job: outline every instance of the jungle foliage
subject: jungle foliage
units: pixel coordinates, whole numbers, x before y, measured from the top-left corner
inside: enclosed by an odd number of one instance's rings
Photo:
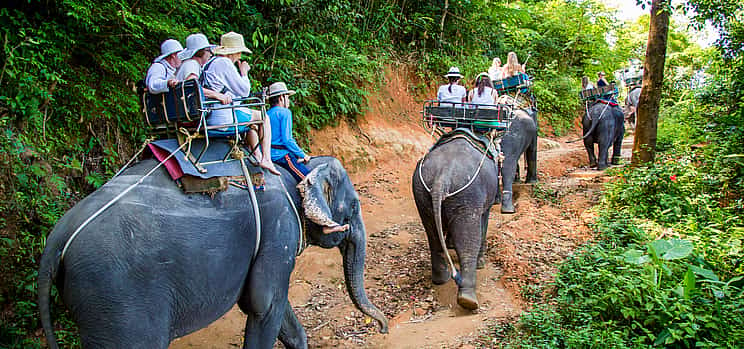
[[[384,79],[384,72],[390,65],[407,64],[417,68],[410,84],[418,91],[431,91],[442,80],[441,75],[450,65],[458,65],[469,79],[488,68],[493,57],[505,58],[508,51],[515,51],[537,79],[533,89],[538,98],[543,132],[565,132],[582,108],[576,96],[580,75],[593,76],[599,70],[612,71],[632,57],[641,58],[643,43],[630,34],[643,31],[616,21],[611,12],[595,1],[476,1],[464,0],[436,1],[268,0],[259,1],[191,0],[141,1],[137,0],[8,0],[0,10],[0,37],[3,53],[0,57],[0,267],[0,347],[39,348],[35,282],[38,259],[49,231],[68,208],[103,183],[138,149],[148,135],[134,91],[135,81],[141,79],[163,40],[171,37],[183,41],[188,34],[202,31],[215,43],[225,31],[242,32],[254,53],[249,56],[253,86],[265,86],[275,81],[284,81],[299,93],[294,99],[295,130],[306,147],[313,144],[303,137],[312,129],[335,124],[341,119],[353,120],[365,112],[366,98]],[[65,347],[75,347],[74,330],[64,316],[57,316],[58,336]],[[697,1],[700,12],[715,2]],[[615,46],[607,44],[607,34],[615,37]]]
[[[506,338],[504,348],[636,348],[659,347],[682,348],[738,348],[744,340],[744,248],[744,106],[741,87],[742,53],[731,48],[741,47],[744,37],[736,11],[727,12],[730,6],[741,8],[743,2],[696,1],[686,5],[699,11],[694,19],[700,23],[711,19],[723,34],[714,51],[690,48],[671,56],[667,66],[658,137],[658,151],[656,161],[637,168],[614,169],[615,180],[606,186],[594,228],[597,238],[561,265],[553,283],[544,289],[535,306],[510,330],[495,329],[492,335]],[[669,65],[692,66],[705,67],[704,79],[694,78],[688,69],[670,69]]]

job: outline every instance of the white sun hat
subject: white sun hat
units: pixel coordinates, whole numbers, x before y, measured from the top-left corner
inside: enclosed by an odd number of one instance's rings
[[[228,32],[228,33],[221,35],[220,46],[215,49],[215,54],[223,55],[227,55],[240,52],[251,53],[253,52],[245,46],[244,40],[242,35],[238,33],[232,32]]]
[[[174,53],[179,53],[184,50],[181,44],[177,40],[173,39],[169,39],[164,41],[161,45],[161,55],[155,58],[154,63],[156,63],[162,60],[168,56]]]
[[[297,93],[293,90],[289,90],[284,82],[277,82],[270,85],[268,91],[268,98],[270,98],[287,94],[291,96]]]
[[[199,33],[189,35],[186,39],[186,49],[179,54],[179,58],[183,60],[189,59],[193,57],[195,53],[202,49],[207,48],[213,49],[218,46],[210,44],[207,38],[203,33]]]
[[[450,67],[449,71],[443,76],[446,77],[457,77],[462,78],[463,76],[460,72],[459,68],[452,66],[454,67]]]

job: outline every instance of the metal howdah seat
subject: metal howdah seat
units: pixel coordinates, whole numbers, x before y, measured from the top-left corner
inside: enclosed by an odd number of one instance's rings
[[[513,92],[519,91],[521,93],[526,93],[532,84],[532,77],[531,77],[525,73],[519,73],[519,74],[500,80],[496,80],[492,82],[494,87],[497,91],[499,95],[507,94]]]
[[[205,166],[218,162],[224,162],[231,161],[229,152],[225,154],[222,160],[207,162],[200,162],[209,147],[210,139],[227,139],[236,144],[240,144],[245,133],[250,130],[251,125],[263,124],[266,117],[266,105],[263,96],[238,98],[233,99],[233,104],[225,106],[218,101],[205,98],[201,87],[195,79],[191,79],[179,83],[168,91],[160,94],[150,94],[145,87],[139,89],[145,119],[153,134],[162,138],[178,138],[179,144],[197,138],[204,138],[202,148],[196,155],[192,153],[190,144],[185,151],[188,159],[200,172],[207,173]],[[234,122],[223,125],[207,125],[207,120],[212,110],[231,109]],[[238,122],[235,111],[238,107],[261,110],[261,118],[245,122]],[[256,149],[249,149],[251,153]]]
[[[606,86],[589,89],[580,90],[579,95],[582,101],[583,100],[608,99],[613,98],[618,95],[618,89],[615,83],[611,82],[610,84]]]
[[[448,102],[441,102],[434,100],[429,100],[424,102],[422,114],[422,118],[425,128],[432,129],[441,133],[445,132],[444,128],[466,128],[479,133],[486,133],[492,131],[503,131],[508,128],[513,118],[512,106],[503,104],[480,104]]]

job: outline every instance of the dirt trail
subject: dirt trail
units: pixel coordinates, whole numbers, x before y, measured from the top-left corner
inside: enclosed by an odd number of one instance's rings
[[[456,304],[456,287],[453,281],[437,287],[430,282],[430,265],[426,237],[420,222],[411,193],[411,178],[416,162],[434,141],[417,123],[420,102],[413,100],[405,89],[405,76],[389,72],[384,94],[369,101],[373,107],[353,130],[347,123],[313,134],[313,154],[331,154],[341,159],[350,173],[361,198],[368,240],[365,286],[369,297],[390,319],[390,334],[380,335],[375,323],[355,309],[344,288],[341,257],[337,249],[327,250],[312,246],[299,257],[291,281],[289,296],[297,314],[307,331],[310,348],[351,347],[384,348],[466,348],[486,325],[513,321],[526,306],[529,299],[554,273],[556,264],[590,237],[585,222],[591,215],[589,209],[596,201],[602,179],[597,171],[579,167],[588,164],[582,142],[566,143],[566,139],[579,137],[575,135],[559,140],[540,139],[538,157],[539,185],[515,185],[516,215],[500,215],[498,204],[492,209],[489,224],[487,266],[478,272],[478,297],[481,307],[477,313],[464,310]],[[233,348],[241,346],[245,316],[236,307],[210,326],[173,342],[169,348]]]

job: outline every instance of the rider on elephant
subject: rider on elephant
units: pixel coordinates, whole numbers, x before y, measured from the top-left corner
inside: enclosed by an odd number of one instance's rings
[[[181,44],[177,40],[171,39],[167,39],[161,45],[161,55],[155,58],[152,65],[149,68],[145,80],[146,85],[150,93],[154,94],[167,92],[169,87],[175,86],[178,82],[175,78],[176,69],[181,65],[181,60],[178,55],[184,50]]]
[[[271,158],[274,163],[286,169],[296,180],[302,184],[305,180],[310,171],[305,164],[310,161],[310,156],[305,153],[299,146],[293,136],[292,131],[292,112],[288,108],[290,104],[289,97],[297,92],[288,89],[284,82],[276,82],[269,86],[268,93],[268,100],[271,107],[267,112],[272,129],[271,136]],[[307,212],[308,218],[317,224],[323,227],[323,233],[328,234],[336,232],[345,231],[350,226],[347,224],[341,225],[331,220],[318,218],[312,214],[312,210]],[[300,191],[303,196],[304,202],[304,192]]]

